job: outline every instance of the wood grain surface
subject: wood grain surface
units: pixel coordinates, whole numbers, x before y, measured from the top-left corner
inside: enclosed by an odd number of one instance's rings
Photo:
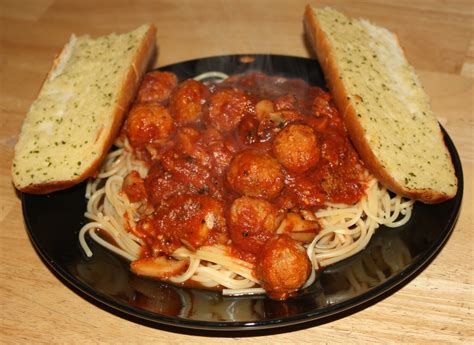
[[[344,318],[313,327],[300,327],[281,332],[277,330],[250,337],[231,336],[209,338],[209,334],[173,330],[165,327],[153,327],[122,318],[91,303],[64,284],[42,262],[28,238],[21,211],[21,202],[11,183],[10,166],[14,147],[24,116],[35,97],[55,55],[67,41],[71,33],[96,35],[130,30],[145,22],[155,23],[158,28],[159,53],[155,64],[159,66],[199,57],[237,53],[271,53],[312,57],[305,43],[301,19],[306,1],[108,1],[0,0],[0,304],[0,343],[86,343],[239,344],[370,343],[470,343],[474,342],[473,241],[473,174],[474,152],[473,144],[474,54],[474,5],[472,1],[412,0],[392,1],[373,0],[357,1],[314,1],[316,5],[328,4],[352,16],[362,16],[397,33],[409,59],[419,73],[426,89],[431,97],[434,110],[453,140],[461,157],[465,182],[463,206],[457,225],[447,244],[427,269],[400,290],[376,304]]]

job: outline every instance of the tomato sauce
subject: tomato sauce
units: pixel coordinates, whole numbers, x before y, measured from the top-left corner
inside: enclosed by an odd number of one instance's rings
[[[123,191],[133,202],[142,202],[145,210],[135,232],[145,240],[144,256],[169,255],[181,245],[193,250],[205,245],[220,243],[230,246],[234,254],[252,262],[259,262],[258,255],[264,249],[266,241],[277,236],[276,230],[287,212],[316,211],[328,202],[354,204],[365,194],[364,168],[348,138],[343,122],[332,102],[330,94],[301,80],[272,77],[256,72],[240,76],[232,76],[220,83],[205,84],[190,79],[178,85],[173,74],[166,72],[152,72],[154,77],[146,76],[136,102],[131,110],[123,131],[134,150],[136,156],[147,162],[150,168],[147,176],[141,179],[135,171],[125,178]],[[276,248],[286,245],[292,248],[298,247],[288,239],[280,239]],[[260,267],[263,276],[274,277],[270,268]]]
[[[217,85],[216,89],[231,87],[239,88],[249,95],[254,103],[265,98],[274,102],[276,110],[286,112],[283,123],[278,123],[276,129],[273,121],[262,140],[256,139],[250,142],[246,141],[243,135],[249,135],[250,131],[241,134],[243,125],[233,134],[239,137],[242,149],[246,147],[255,147],[260,150],[271,151],[271,143],[279,129],[291,123],[300,123],[309,125],[317,135],[322,158],[314,169],[303,175],[285,171],[285,189],[277,202],[290,208],[297,207],[304,209],[316,210],[326,202],[353,204],[361,198],[365,191],[365,183],[361,178],[363,165],[349,140],[345,127],[340,116],[331,100],[331,95],[318,87],[310,86],[302,80],[267,76],[261,73],[252,73],[242,77],[238,76],[229,77],[224,83]],[[255,121],[254,117],[250,117],[251,121]]]

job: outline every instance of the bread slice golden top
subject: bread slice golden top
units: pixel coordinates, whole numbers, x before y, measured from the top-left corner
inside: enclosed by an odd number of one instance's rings
[[[350,19],[332,8],[317,9],[307,5],[304,20],[305,29],[310,42],[316,53],[337,106],[341,113],[353,143],[371,173],[394,192],[429,203],[439,202],[454,197],[457,191],[457,180],[449,151],[445,145],[440,127],[433,113],[429,99],[420,82],[413,67],[408,63],[396,36],[388,30],[374,25],[365,20]]]
[[[21,191],[41,194],[69,187],[91,176],[97,169],[117,134],[125,114],[134,98],[141,79],[145,71],[155,46],[156,28],[151,25],[144,25],[133,31],[125,34],[112,34],[94,39],[88,36],[78,37],[73,36],[56,59],[36,99],[32,104],[24,121],[15,150],[12,168],[12,176],[15,187]]]

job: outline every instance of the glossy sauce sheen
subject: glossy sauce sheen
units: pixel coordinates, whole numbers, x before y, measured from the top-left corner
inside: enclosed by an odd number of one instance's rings
[[[363,167],[347,136],[342,120],[334,106],[328,93],[319,88],[307,85],[304,81],[267,76],[258,72],[240,76],[233,76],[220,83],[205,85],[190,79],[178,85],[175,75],[165,72],[153,72],[146,77],[123,131],[138,157],[146,161],[150,167],[148,175],[144,180],[134,171],[125,178],[123,190],[132,202],[142,202],[145,210],[137,228],[132,230],[145,241],[143,258],[170,254],[182,245],[193,251],[203,245],[226,244],[232,248],[232,253],[257,265],[257,275],[266,289],[274,291],[277,298],[284,298],[293,287],[281,287],[270,278],[278,275],[268,262],[273,257],[280,257],[279,248],[287,248],[292,257],[300,258],[301,243],[287,235],[277,235],[275,230],[288,212],[299,214],[303,210],[314,212],[327,202],[351,204],[358,201],[365,191],[365,184],[362,179]],[[300,273],[302,279],[308,275],[306,260]],[[265,246],[271,238],[274,244]]]

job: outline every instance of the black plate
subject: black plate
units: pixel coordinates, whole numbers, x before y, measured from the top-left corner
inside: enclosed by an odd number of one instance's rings
[[[445,139],[452,156],[459,181],[459,192],[453,200],[436,205],[415,204],[412,219],[405,226],[395,229],[380,228],[364,251],[325,270],[317,282],[294,298],[281,302],[273,301],[261,296],[255,297],[222,297],[219,293],[194,289],[187,289],[136,277],[129,273],[127,262],[89,240],[94,256],[86,259],[79,245],[78,236],[79,229],[88,221],[83,217],[86,205],[84,196],[85,183],[67,190],[43,196],[23,194],[22,199],[24,216],[31,240],[42,257],[49,266],[70,284],[91,297],[106,309],[115,308],[120,315],[136,317],[149,324],[158,323],[187,328],[214,330],[250,330],[286,326],[314,320],[319,323],[341,317],[370,304],[393,292],[421,271],[437,253],[448,238],[455,225],[460,209],[463,190],[462,169],[458,154],[449,136],[445,132]],[[270,55],[234,55],[199,59],[175,64],[160,69],[175,72],[181,80],[209,71],[220,71],[230,74],[242,73],[249,70],[259,70],[269,74],[303,79],[313,85],[325,86],[323,75],[316,60],[295,57]]]

